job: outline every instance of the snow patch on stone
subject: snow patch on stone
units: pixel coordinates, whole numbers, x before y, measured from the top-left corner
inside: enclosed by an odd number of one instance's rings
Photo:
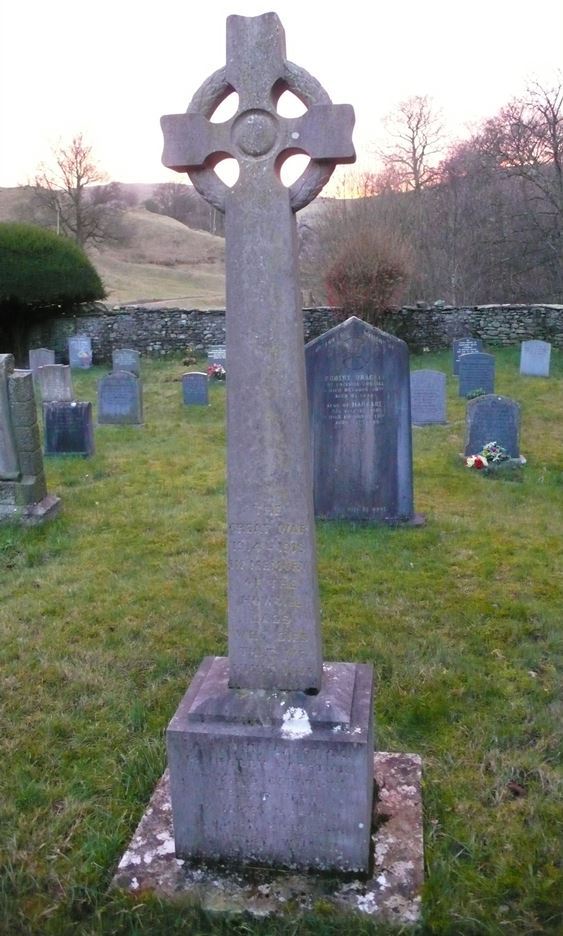
[[[307,712],[303,709],[295,707],[290,707],[287,711],[283,713],[283,723],[281,729],[281,736],[293,740],[307,736],[311,734],[312,730]]]

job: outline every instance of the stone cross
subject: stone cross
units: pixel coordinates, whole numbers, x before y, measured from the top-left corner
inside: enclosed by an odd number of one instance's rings
[[[205,199],[225,214],[228,384],[227,393],[228,459],[228,594],[229,684],[232,688],[318,691],[321,685],[322,663],[312,495],[312,480],[305,381],[303,324],[299,287],[295,212],[313,200],[331,175],[336,164],[355,161],[351,135],[355,116],[350,105],[334,105],[320,84],[303,69],[285,60],[285,33],[275,12],[256,17],[230,16],[227,21],[227,64],[204,81],[185,114],[164,116],[161,121],[165,140],[163,163],[176,171],[185,172]],[[302,177],[288,190],[280,181],[280,168],[287,156],[304,152],[311,160]],[[309,109],[299,118],[283,118],[276,111],[277,100],[286,89],[294,93]],[[222,183],[212,169],[227,155],[237,159],[240,177],[231,189]],[[235,90],[240,98],[237,113],[223,124],[209,120],[219,104]]]

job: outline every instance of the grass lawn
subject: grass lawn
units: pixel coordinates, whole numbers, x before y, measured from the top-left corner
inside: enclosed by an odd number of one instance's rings
[[[143,361],[145,427],[96,429],[96,455],[91,459],[48,459],[48,489],[63,498],[62,518],[39,529],[0,528],[0,646],[2,705],[0,796],[0,933],[5,934],[268,934],[369,934],[377,930],[367,919],[343,920],[320,911],[303,920],[262,921],[210,919],[197,910],[107,894],[110,879],[163,769],[165,728],[203,655],[226,653],[225,480],[224,385],[213,385],[209,409],[181,405],[180,360]],[[448,425],[414,429],[415,508],[428,516],[424,529],[393,529],[326,523],[318,525],[319,574],[326,659],[374,662],[377,676],[376,722],[379,749],[417,752],[423,757],[426,864],[423,934],[529,934],[561,932],[560,799],[557,758],[562,711],[558,663],[562,616],[563,354],[553,351],[551,379],[519,377],[517,348],[497,352],[497,391],[522,402],[522,451],[528,460],[521,482],[488,478],[463,466],[464,404],[457,396],[457,381],[448,375]],[[96,380],[106,369],[73,374],[78,399],[95,401]],[[413,357],[412,366],[451,370],[449,353]]]

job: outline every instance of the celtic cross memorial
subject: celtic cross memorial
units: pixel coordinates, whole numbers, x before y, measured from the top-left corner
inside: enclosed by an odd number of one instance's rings
[[[338,163],[354,162],[352,106],[334,104],[317,80],[285,58],[285,34],[276,13],[255,17],[229,16],[227,23],[226,66],[213,73],[197,91],[185,114],[162,117],[165,166],[188,174],[197,191],[225,216],[226,257],[228,552],[228,657],[208,657],[203,662],[169,726],[167,738],[177,856],[348,870],[367,869],[372,795],[372,670],[368,665],[322,662],[302,316],[300,300],[295,213],[317,196]],[[287,189],[280,180],[281,165],[292,153],[305,153],[311,161],[300,179]],[[308,108],[301,117],[284,118],[277,112],[277,101],[287,89]],[[236,158],[240,176],[230,188],[213,171],[225,157]],[[211,122],[216,108],[233,92],[239,95],[237,112],[223,123]]]

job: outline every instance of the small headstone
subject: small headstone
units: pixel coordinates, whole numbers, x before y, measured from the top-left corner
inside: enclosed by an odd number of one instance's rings
[[[68,338],[69,363],[72,368],[77,368],[86,369],[92,367],[92,350],[91,337],[84,335],[76,335]]]
[[[502,446],[512,458],[518,458],[520,454],[519,447],[520,423],[520,405],[510,398],[491,394],[468,401],[466,413],[465,448],[465,456],[478,454],[488,442],[495,442]]]
[[[112,363],[113,371],[127,371],[132,373],[139,377],[140,375],[140,354],[137,350],[131,349],[114,349],[112,352]]]
[[[52,402],[71,402],[74,398],[71,370],[70,365],[48,364],[39,368],[36,375],[36,383],[39,388],[41,399],[43,403]]]
[[[118,371],[102,377],[98,383],[98,424],[133,425],[139,425],[143,422],[142,407],[142,381],[130,372]]]
[[[200,405],[204,406],[208,405],[208,379],[207,374],[199,372],[190,372],[183,375],[182,380],[183,402],[188,405]]]
[[[46,456],[73,455],[90,456],[94,454],[94,437],[92,419],[92,404],[88,402],[73,402],[49,402],[44,405],[44,452]]]
[[[520,374],[534,376],[549,377],[550,365],[551,343],[540,340],[528,340],[521,343]]]
[[[494,394],[495,374],[495,356],[487,353],[473,353],[462,355],[459,362],[459,396],[465,396],[478,390],[482,390],[484,394]]]
[[[411,418],[414,425],[444,424],[446,420],[446,376],[443,372],[426,369],[411,372],[410,378],[411,400]]]
[[[453,340],[453,375],[459,375],[459,362],[462,355],[472,353],[481,352],[483,344],[482,339],[481,339],[468,336]]]
[[[29,349],[29,368],[32,372],[35,378],[38,368],[47,365],[54,365],[55,361],[55,351],[45,348]]]
[[[407,521],[413,519],[412,455],[408,348],[403,341],[367,324],[356,317],[352,317],[305,345],[310,423],[312,439],[315,513],[318,518],[390,522]]]
[[[226,369],[226,346],[212,346],[208,348],[207,355],[208,364],[217,364]]]

